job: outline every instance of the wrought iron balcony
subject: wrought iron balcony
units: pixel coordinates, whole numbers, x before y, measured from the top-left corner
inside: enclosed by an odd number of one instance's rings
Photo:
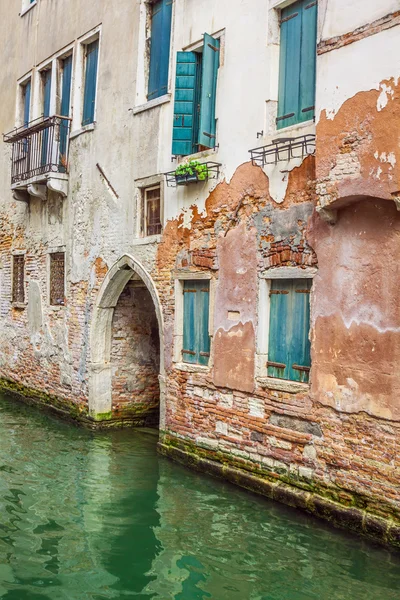
[[[277,138],[267,145],[249,150],[253,165],[257,165],[263,167],[268,164],[276,164],[280,161],[288,161],[292,159],[299,158],[303,159],[307,156],[315,152],[315,134],[307,134],[291,138],[287,137]]]
[[[40,176],[50,173],[59,173],[64,174],[68,172],[68,152],[69,140],[70,118],[56,115],[49,117],[42,117],[30,122],[25,126],[19,127],[8,133],[3,135],[4,142],[12,144],[12,157],[11,180],[12,186],[26,182],[33,179],[40,179]]]

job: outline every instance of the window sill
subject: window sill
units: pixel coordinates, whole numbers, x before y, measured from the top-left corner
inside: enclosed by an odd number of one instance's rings
[[[37,0],[34,0],[36,1],[32,3],[20,13],[20,17],[22,17],[30,11],[33,7],[37,5]]]
[[[310,133],[315,133],[316,125],[314,120],[310,118],[310,120],[295,124],[284,127],[279,129],[275,129],[274,133],[270,137],[279,138],[279,135],[282,133],[286,134],[291,132],[300,130],[301,131],[305,129],[311,129]],[[302,133],[299,134],[302,135]]]
[[[264,387],[273,390],[286,392],[291,393],[308,392],[310,388],[310,384],[286,380],[267,377],[261,377],[257,379],[257,380],[261,387]]]
[[[139,114],[148,110],[150,110],[155,107],[159,106],[168,102],[170,102],[171,98],[171,94],[169,93],[149,101],[141,105],[137,106],[132,109],[133,115]]]
[[[217,156],[218,152],[218,147],[214,147],[216,148],[210,148],[193,154],[181,156],[178,157],[177,163],[178,165],[182,163],[194,160],[197,160],[205,158],[209,158],[215,156]]]
[[[27,302],[11,302],[11,306],[16,309],[20,310],[24,310],[26,308],[27,304]]]
[[[152,244],[161,242],[162,234],[155,234],[157,235],[148,236],[141,238],[133,239],[131,243],[135,246]]]
[[[196,373],[207,373],[211,370],[209,366],[195,364],[185,363],[174,363],[174,368],[178,370],[183,372]]]
[[[87,132],[89,132],[94,131],[95,127],[95,122],[93,122],[77,130],[71,132],[70,135],[70,140],[71,140]]]

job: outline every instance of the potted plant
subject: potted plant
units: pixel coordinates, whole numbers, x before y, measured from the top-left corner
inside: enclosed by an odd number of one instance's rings
[[[174,173],[177,185],[186,185],[199,182],[197,181],[204,181],[208,179],[208,169],[207,164],[202,164],[197,161],[193,161],[185,162],[178,166]]]

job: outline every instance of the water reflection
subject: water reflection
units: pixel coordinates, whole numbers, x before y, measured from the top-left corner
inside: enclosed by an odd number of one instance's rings
[[[342,599],[385,600],[398,599],[400,586],[400,561],[398,556],[332,530],[301,514],[252,496],[221,482],[194,474],[156,455],[154,434],[126,431],[96,434],[73,427],[4,398],[0,403],[0,597],[9,600],[95,600],[127,598],[193,600],[264,600]]]

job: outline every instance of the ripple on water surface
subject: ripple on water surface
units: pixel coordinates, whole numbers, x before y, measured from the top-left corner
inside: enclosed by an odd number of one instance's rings
[[[300,513],[248,494],[227,484],[195,474],[156,455],[156,436],[153,432],[119,431],[96,434],[64,423],[5,397],[0,397],[0,598],[7,600],[95,600],[134,598],[168,600],[308,600],[400,600],[400,556],[336,531]]]

